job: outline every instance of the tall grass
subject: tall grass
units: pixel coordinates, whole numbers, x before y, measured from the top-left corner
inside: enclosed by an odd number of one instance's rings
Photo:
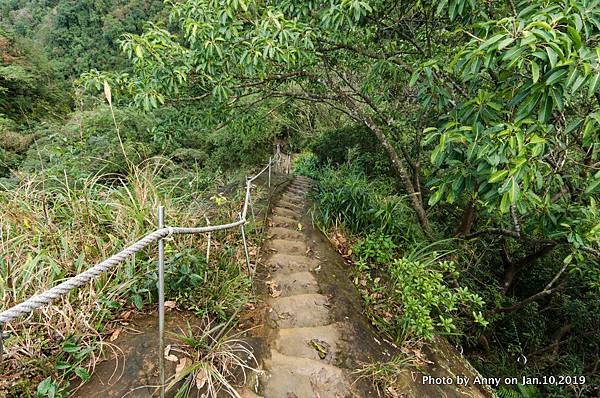
[[[229,199],[224,205],[217,206],[210,201],[208,191],[197,190],[204,185],[198,174],[189,172],[177,177],[169,177],[170,162],[161,158],[153,158],[131,168],[127,176],[103,175],[77,180],[59,176],[27,175],[14,187],[0,189],[0,311],[45,290],[101,261],[156,228],[155,214],[159,205],[165,205],[167,225],[188,226],[206,225],[205,215],[209,216],[212,224],[235,219],[240,199],[237,193],[228,195]],[[5,325],[11,336],[5,341],[5,360],[0,391],[14,395],[29,394],[41,379],[49,375],[60,382],[72,378],[86,379],[93,367],[95,351],[109,320],[125,307],[136,306],[140,308],[155,300],[155,250],[151,247],[139,253],[121,265],[56,302],[37,311],[26,318]],[[213,289],[221,302],[206,296],[199,301],[213,306],[208,312],[222,318],[231,313],[249,285],[237,266],[228,266],[226,261],[235,262],[240,253],[237,234],[223,232],[212,237],[215,245],[223,248],[230,247],[230,255],[225,260],[215,251],[213,267],[204,265],[204,282],[217,284]],[[166,245],[169,256],[182,252],[192,253],[201,258],[206,249],[206,236],[180,236]],[[80,355],[76,361],[72,355],[65,359],[72,364],[58,369],[54,366],[57,358],[65,353],[65,344],[75,344]],[[211,175],[211,189],[227,182],[221,175]],[[171,274],[180,272],[177,262],[172,261]],[[198,296],[204,293],[186,286]],[[192,267],[197,267],[199,261],[191,261]],[[216,277],[213,269],[221,273]]]
[[[317,174],[318,182],[316,191],[313,196],[316,204],[314,213],[317,220],[326,228],[341,224],[350,233],[359,235],[377,232],[391,237],[400,242],[404,241],[408,244],[420,240],[421,232],[408,205],[408,201],[403,197],[393,193],[393,189],[387,181],[370,179],[359,170],[353,169],[352,166],[344,165],[339,168],[327,167],[322,168]]]

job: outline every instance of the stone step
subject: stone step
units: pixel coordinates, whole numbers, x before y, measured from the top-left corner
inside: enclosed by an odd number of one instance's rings
[[[298,189],[288,189],[282,193],[282,196],[293,196],[300,199],[305,200],[306,198],[306,192],[297,190]]]
[[[314,180],[310,178],[305,176],[296,176],[294,180],[295,181],[299,181],[303,182],[312,183],[313,181]]]
[[[304,234],[296,228],[272,227],[268,230],[267,234],[269,238],[286,239],[292,239],[296,240],[301,241],[305,238]]]
[[[329,302],[327,297],[322,294],[302,294],[286,297],[279,297],[270,300],[271,310],[270,314],[271,320],[276,322],[279,328],[309,327],[316,326],[323,326],[331,323],[331,319],[329,311]]]
[[[282,207],[277,206],[273,208],[273,214],[288,217],[294,219],[299,220],[302,218],[303,214],[299,211],[293,210],[283,207]]]
[[[290,209],[290,210],[301,211],[304,207],[303,205],[292,202],[285,200],[282,199],[277,202],[277,206],[280,207]]]
[[[296,240],[282,239],[272,239],[267,242],[266,245],[267,250],[275,251],[280,253],[289,254],[306,254],[309,248],[305,242]]]
[[[305,203],[307,199],[307,193],[305,192],[296,191],[288,190],[282,196],[283,199],[290,199],[297,202]]]
[[[286,202],[291,203],[297,206],[304,206],[306,202],[305,203],[304,197],[302,197],[290,196],[289,194],[285,194],[283,195],[282,196],[282,200]]]
[[[275,215],[271,217],[271,225],[274,227],[279,227],[298,228],[298,222],[295,220],[288,217],[287,217]]]
[[[272,276],[271,283],[275,282],[275,289],[279,292],[281,292],[279,297],[285,297],[302,294],[319,293],[319,287],[316,279],[310,272],[305,271],[290,273],[285,273],[281,271],[277,271]]]
[[[273,346],[277,351],[285,355],[310,359],[330,364],[334,362],[341,345],[340,329],[342,325],[335,323],[324,326],[280,329],[279,330]]]
[[[344,398],[352,396],[351,387],[343,370],[339,368],[309,359],[283,355],[275,350],[271,350],[271,358],[264,362],[269,371],[265,381],[264,398],[271,398]]]
[[[258,395],[251,390],[247,389],[249,388],[245,388],[241,391],[238,391],[239,394],[241,398],[263,398],[263,397]]]
[[[312,189],[314,185],[312,184],[305,183],[301,182],[295,182],[287,186],[289,187],[304,189],[302,190],[308,190]]]
[[[265,262],[266,267],[267,266],[269,271],[274,272],[280,271],[284,273],[289,273],[305,271],[312,271],[319,266],[319,261],[315,259],[309,258],[303,255],[295,255],[279,253],[273,253]]]
[[[295,194],[302,196],[306,196],[306,194],[310,191],[307,189],[292,187],[288,187],[286,193],[290,193]]]

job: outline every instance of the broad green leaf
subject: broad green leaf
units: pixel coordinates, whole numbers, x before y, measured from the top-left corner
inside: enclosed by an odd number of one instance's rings
[[[548,56],[548,59],[551,66],[553,69],[556,65],[558,56],[554,49],[548,46],[545,49]]]
[[[497,171],[490,176],[488,180],[489,183],[495,183],[504,180],[508,175],[509,171],[505,169]]]
[[[567,74],[567,70],[565,69],[558,69],[560,70],[553,71],[548,77],[545,83],[549,86],[554,84],[555,82],[559,81]]]
[[[500,205],[500,209],[501,213],[507,213],[509,210],[511,205],[511,201],[510,196],[508,192],[505,192],[502,196]]]
[[[600,88],[600,72],[597,72],[590,80],[588,92],[589,97],[593,96],[596,91]]]
[[[539,79],[540,74],[540,70],[538,65],[535,61],[531,61],[531,67],[532,79],[534,83],[537,83]]]
[[[77,368],[76,368],[74,372],[80,379],[84,381],[88,381],[90,379],[90,375],[88,371],[85,368],[79,367]]]
[[[581,37],[578,31],[574,28],[568,25],[567,30],[569,37],[572,39],[575,49],[579,50],[578,49],[582,47],[582,42]]]

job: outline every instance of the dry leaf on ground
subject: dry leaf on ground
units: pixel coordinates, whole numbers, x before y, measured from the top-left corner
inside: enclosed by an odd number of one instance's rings
[[[176,302],[174,301],[165,301],[164,305],[165,307],[171,309],[176,308]]]
[[[192,363],[191,359],[187,357],[184,357],[180,359],[178,364],[176,367],[176,375],[178,375],[187,367]]]
[[[270,296],[274,298],[278,297],[280,296],[282,292],[278,287],[276,282],[274,281],[267,281],[266,284],[268,288]]]
[[[110,342],[114,342],[119,336],[123,329],[121,328],[117,328],[119,329],[114,330],[109,339]]]
[[[208,378],[208,374],[206,370],[202,368],[197,373],[195,379],[196,383],[196,387],[200,390],[206,383]]]

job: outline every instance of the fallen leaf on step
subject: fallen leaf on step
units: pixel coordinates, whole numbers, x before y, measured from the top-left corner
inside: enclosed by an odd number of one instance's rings
[[[275,298],[280,296],[282,292],[278,287],[276,282],[274,281],[267,281],[266,284],[269,290],[269,293],[271,297]]]
[[[119,328],[114,331],[113,332],[110,337],[109,340],[111,342],[115,341],[119,336],[123,329],[121,328]]]
[[[195,378],[196,386],[199,390],[200,389],[205,385],[208,378],[208,375],[205,369],[200,369],[197,373]]]
[[[174,301],[165,301],[164,305],[165,307],[166,308],[171,309],[176,308],[176,302]]]
[[[178,364],[176,367],[176,375],[178,375],[187,367],[192,363],[191,359],[187,357],[184,357],[180,359]]]
[[[134,313],[132,312],[134,311],[130,310],[122,313],[120,317],[125,320],[128,320],[131,316]]]
[[[316,350],[318,355],[320,359],[325,359],[327,356],[329,352],[329,344],[325,342],[318,339],[313,339],[309,341],[309,345]]]
[[[398,398],[400,396],[394,387],[391,386],[387,388],[387,391],[392,398]]]
[[[176,356],[172,354],[170,354],[171,349],[171,345],[167,345],[165,348],[164,353],[164,358],[169,361],[172,362],[178,362],[179,360],[180,359]]]

